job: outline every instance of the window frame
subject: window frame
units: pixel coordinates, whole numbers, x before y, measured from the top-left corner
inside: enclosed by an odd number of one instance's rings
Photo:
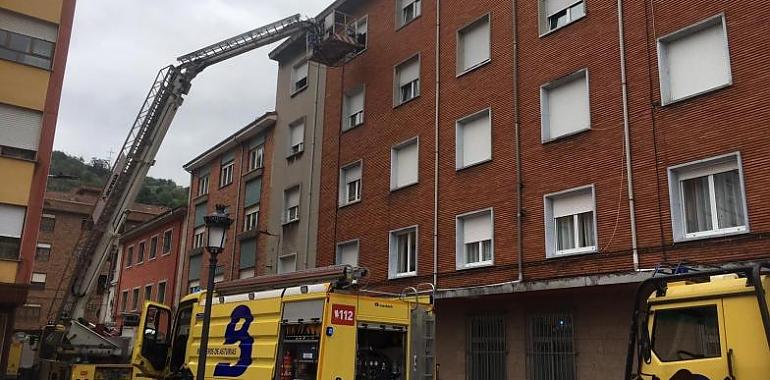
[[[388,275],[388,280],[394,280],[412,277],[416,277],[419,270],[419,252],[420,248],[419,239],[419,225],[413,225],[411,226],[405,227],[389,231],[388,238],[389,236]],[[398,236],[407,233],[407,234],[413,232],[414,234],[414,266],[415,270],[401,273],[398,273],[398,254],[397,250],[398,246],[397,241]],[[407,266],[408,268],[410,263],[407,259]],[[411,256],[407,254],[406,257],[408,258]]]
[[[0,41],[0,48],[16,55],[16,59],[4,58],[0,58],[2,60],[40,69],[49,72],[53,71],[54,60],[59,41],[51,41],[22,33],[0,28],[4,32],[6,33],[5,41]],[[28,49],[27,51],[22,51],[11,47],[10,40],[13,35],[20,36],[29,40]],[[35,45],[41,43],[50,44],[50,56],[48,56],[35,52]],[[48,61],[48,65],[44,67],[40,65],[34,64],[25,61],[20,57],[31,57],[41,60]]]
[[[362,201],[363,181],[363,160],[359,159],[345,165],[340,168],[338,194],[338,207],[342,208],[348,206],[358,203]],[[352,169],[357,166],[359,169],[359,176],[357,189],[358,191],[357,198],[351,201],[349,198],[350,194],[348,185],[355,182],[347,182],[346,170]]]
[[[137,253],[135,265],[139,265],[144,263],[145,259],[146,245],[146,240],[141,240],[137,245]]]
[[[47,273],[43,272],[33,272],[31,273],[30,282],[30,286],[31,288],[40,289],[45,289],[45,288],[47,281]],[[41,275],[42,277],[42,281],[36,281],[35,278],[36,275]]]
[[[247,154],[248,158],[248,172],[264,168],[264,153],[265,143],[257,145],[253,148],[248,150]]]
[[[396,0],[396,5],[395,9],[396,17],[396,30],[399,30],[410,24],[422,16],[422,0]],[[415,9],[413,17],[407,21],[404,17],[404,9],[407,7],[403,5],[405,1],[410,1],[410,5],[418,3]]]
[[[301,186],[299,185],[290,186],[284,190],[283,209],[283,218],[282,216],[283,225],[286,225],[294,223],[299,222],[301,218],[301,214],[302,196]],[[288,207],[288,193],[291,191],[295,190],[295,188],[298,193],[298,202],[296,206]],[[296,218],[290,218],[290,210],[296,207],[297,209]]]
[[[421,54],[418,52],[401,61],[394,66],[393,73],[393,91],[394,89],[393,98],[393,109],[415,100],[421,96],[422,75]],[[418,72],[417,79],[408,83],[409,85],[413,85],[412,89],[414,93],[413,96],[408,99],[404,100],[402,96],[402,87],[400,83],[400,68],[403,66],[411,63],[411,61],[415,61]]]
[[[544,195],[544,225],[545,247],[546,259],[554,259],[599,253],[600,249],[599,241],[597,208],[595,183],[587,185],[580,186]],[[571,249],[558,251],[557,241],[558,233],[556,223],[556,219],[553,215],[553,203],[554,199],[586,191],[590,191],[592,204],[593,220],[594,245],[586,247],[578,247]],[[576,217],[581,214],[572,214],[571,216]],[[578,228],[576,224],[575,233],[577,234]]]
[[[751,232],[745,179],[741,152],[733,152],[725,154],[693,161],[673,166],[668,168],[669,195],[673,238],[675,242],[682,242],[739,235]],[[682,183],[684,180],[704,177],[731,171],[738,170],[742,200],[742,206],[744,218],[744,225],[742,226],[720,229],[717,223],[711,226],[716,228],[709,231],[701,231],[693,233],[687,233],[684,198]],[[710,196],[709,203],[712,210],[712,223],[718,216],[713,212],[716,205],[711,203],[715,196],[710,185]],[[734,166],[734,168],[725,170],[721,169]],[[711,177],[708,182],[712,183]]]
[[[147,261],[155,260],[156,259],[158,255],[158,251],[157,247],[160,240],[160,235],[156,234],[151,237],[150,242],[150,247]],[[153,239],[155,243],[153,245]]]
[[[56,215],[52,214],[43,213],[41,217],[40,231],[43,232],[52,232],[55,230],[56,220]],[[47,228],[47,226],[50,226],[50,229]]]
[[[344,93],[343,103],[343,111],[344,109],[342,124],[342,131],[343,133],[362,126],[366,123],[366,84],[361,84],[350,89]],[[350,99],[359,93],[361,94],[363,107],[361,111],[352,114],[350,108]],[[360,114],[361,121],[354,125],[352,122],[352,116]]]
[[[390,170],[390,191],[391,193],[419,184],[420,180],[420,141],[419,136],[416,136],[396,144],[391,147]],[[413,182],[404,184],[399,186],[395,179],[398,175],[394,176],[396,166],[394,166],[397,151],[411,144],[415,144],[417,149],[416,168],[417,166],[417,179]]]
[[[233,183],[234,171],[234,165],[235,161],[234,159],[220,165],[220,176],[219,187],[222,188],[227,186]]]
[[[134,256],[133,258],[134,249],[135,245],[129,245],[126,249],[126,253],[124,261],[124,268],[131,268],[134,264]]]
[[[287,155],[287,159],[291,159],[296,157],[304,152],[304,148],[305,136],[307,130],[306,119],[304,116],[295,120],[289,124],[288,132],[289,132],[288,138]],[[292,144],[292,136],[294,128],[299,128],[299,126],[302,126],[302,140],[296,144]]]
[[[495,266],[495,224],[494,207],[489,207],[460,214],[455,216],[455,235],[456,255],[455,259],[456,265],[456,271]],[[479,250],[480,261],[472,263],[466,262],[466,244],[464,234],[460,234],[464,229],[464,219],[488,213],[489,214],[491,233],[491,239],[490,250],[491,260],[483,260],[483,251]],[[478,241],[470,243],[482,243],[485,241]]]
[[[302,92],[309,87],[310,60],[306,59],[302,59],[302,60],[292,66],[291,77],[290,96],[294,96]],[[304,65],[308,67],[306,68],[307,73],[304,78],[297,78],[297,69]],[[301,86],[298,87],[297,84],[304,79],[305,83]]]
[[[360,261],[360,239],[353,239],[348,241],[338,242],[335,247],[335,265],[343,265],[340,260],[342,249],[345,245],[346,246],[354,244],[356,245],[356,263],[358,264]]]
[[[256,202],[256,204],[244,209],[244,224],[243,231],[246,232],[258,229],[260,209],[260,204]],[[251,225],[252,220],[250,220],[252,216],[256,216],[255,220],[253,221],[253,225]],[[251,228],[248,227],[251,226]]]
[[[565,139],[584,132],[592,130],[592,116],[590,76],[588,68],[584,68],[544,84],[540,86],[540,105],[541,143],[544,144]],[[573,130],[568,133],[554,137],[551,132],[550,103],[549,92],[560,87],[571,83],[571,82],[580,80],[584,76],[587,97],[586,102],[588,106],[588,127]]]
[[[358,18],[355,22],[355,27],[356,39],[359,35],[358,31],[362,23],[366,23],[366,35],[365,39],[364,48],[355,54],[359,55],[366,51],[368,47],[369,26],[368,19],[368,14],[367,14]]]
[[[660,37],[656,41],[657,57],[661,102],[661,106],[665,106],[681,102],[728,87],[732,86],[734,82],[732,66],[732,57],[730,51],[730,44],[725,13],[720,13]],[[726,55],[728,59],[727,74],[729,78],[728,82],[676,99],[671,98],[670,79],[670,74],[667,66],[662,63],[668,63],[668,58],[667,45],[672,42],[688,37],[716,25],[721,24],[723,34],[725,42]]]
[[[492,35],[491,12],[488,12],[457,29],[456,34],[456,77],[459,78],[492,62]],[[488,57],[485,59],[464,69],[462,67],[461,62],[462,52],[460,48],[462,40],[463,32],[479,26],[486,19],[488,39],[489,39],[488,52]]]
[[[129,291],[130,290],[126,289],[121,291],[121,301],[120,310],[123,314],[124,313],[128,311],[128,305]]]
[[[534,363],[538,361],[535,355],[548,358],[554,362],[560,357],[566,357],[571,359],[571,377],[566,374],[562,374],[567,380],[576,380],[578,376],[577,366],[578,348],[578,342],[576,338],[576,317],[574,312],[569,310],[563,311],[538,312],[526,315],[526,363],[527,375],[531,378],[541,378],[536,375],[541,374]],[[535,337],[535,323],[538,318],[546,324],[550,321],[560,319],[569,319],[570,333],[568,338],[571,344],[572,351],[555,352],[553,341],[559,338],[565,338],[565,336],[539,336]],[[547,339],[551,343],[549,346],[550,350],[536,350],[535,345],[538,342]],[[561,355],[554,355],[556,353]]]
[[[52,252],[52,244],[50,243],[43,243],[39,242],[36,244],[35,255],[35,261],[44,262],[46,262],[50,261],[50,257]],[[42,255],[39,254],[40,249],[47,250],[47,254],[45,255],[45,259],[41,259]]]
[[[492,122],[493,118],[491,106],[456,120],[455,125],[455,170],[459,171],[484,164],[493,160],[494,141],[493,140],[493,127]],[[465,142],[462,138],[462,127],[468,123],[474,121],[483,116],[486,112],[489,122],[489,136],[490,146],[488,158],[466,165],[463,161],[462,153],[464,153]],[[461,141],[463,150],[461,153]]]
[[[161,256],[170,255],[173,250],[173,228],[168,228],[170,229],[166,229],[163,233],[162,246],[162,251]],[[168,250],[166,250],[166,243],[167,239],[166,238],[167,234],[169,235],[169,239]]]
[[[132,306],[131,311],[135,312],[139,310],[139,303],[140,287],[134,287],[132,290]]]
[[[166,300],[167,287],[168,281],[164,279],[164,280],[158,282],[157,285],[156,297],[155,298],[157,302],[161,304],[165,304]],[[160,292],[161,287],[161,283],[163,286],[163,293]],[[163,300],[161,300],[159,296],[162,294],[163,296]]]
[[[205,225],[203,226],[199,226],[194,228],[193,231],[193,238],[192,249],[195,249],[204,248],[206,244],[206,238],[205,240],[206,233],[206,229]],[[200,245],[198,245],[197,237],[201,235],[200,241]]]
[[[208,194],[209,192],[209,184],[210,174],[206,174],[198,177],[198,181],[197,196],[203,196]]]
[[[154,286],[153,282],[149,284],[145,285],[143,290],[144,290],[143,298],[146,303],[148,301],[153,302],[153,297],[152,297]],[[148,288],[149,290],[149,295],[148,292]]]
[[[279,255],[276,262],[276,273],[279,274],[293,273],[297,271],[297,261],[298,255],[295,251],[295,253],[291,253],[287,254]],[[283,260],[291,257],[295,258],[294,259],[294,270],[290,271],[281,271],[281,260]]]
[[[551,15],[546,14],[545,3],[548,0],[538,0],[539,37],[542,38],[565,28],[588,16],[588,7],[587,0],[574,0],[570,5]],[[584,12],[582,16],[575,18],[570,17],[570,20],[565,24],[552,29],[550,27],[550,18],[555,15],[565,10],[570,14],[572,8],[580,3],[583,3]]]

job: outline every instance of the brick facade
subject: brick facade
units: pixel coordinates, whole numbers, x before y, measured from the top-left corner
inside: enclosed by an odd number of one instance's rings
[[[275,239],[271,236],[258,232],[266,230],[266,222],[263,217],[270,209],[270,191],[271,165],[273,158],[273,129],[276,116],[269,112],[186,165],[185,169],[191,172],[191,197],[189,205],[184,252],[185,257],[180,287],[182,297],[190,292],[190,257],[200,255],[199,285],[201,289],[205,288],[208,274],[209,256],[204,248],[194,248],[194,231],[204,225],[196,220],[196,206],[205,204],[206,215],[214,212],[217,204],[226,205],[230,216],[234,221],[227,233],[226,243],[224,251],[218,255],[218,264],[221,268],[221,281],[229,281],[244,276],[259,275],[265,266],[265,255],[260,253],[275,248]],[[249,232],[244,230],[244,200],[246,182],[261,178],[262,183],[259,202],[259,217],[257,227]],[[249,170],[248,165],[249,144],[256,138],[264,138],[264,166],[255,170]],[[256,239],[255,266],[248,268],[240,268],[240,258],[241,242],[250,239]],[[220,187],[221,163],[223,157],[232,155],[234,168],[231,184]],[[203,173],[208,173],[209,179],[208,194],[199,195],[199,180]]]
[[[119,249],[120,254],[117,269],[119,274],[116,278],[115,290],[112,307],[113,319],[118,326],[122,326],[122,313],[140,313],[144,301],[159,302],[169,306],[173,306],[178,274],[178,263],[179,257],[183,252],[183,247],[181,239],[184,232],[184,224],[187,208],[179,208],[160,215],[135,228],[122,236]],[[139,245],[144,245],[143,260],[138,262]],[[133,289],[139,289],[139,296],[134,309]],[[146,287],[151,288],[150,299],[146,298]],[[128,254],[131,250],[131,264],[128,263]],[[153,254],[153,241],[155,245]]]

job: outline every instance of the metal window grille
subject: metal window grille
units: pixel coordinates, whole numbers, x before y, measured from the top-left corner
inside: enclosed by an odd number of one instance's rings
[[[487,315],[475,315],[468,318],[466,324],[466,380],[506,380],[506,346],[505,319],[503,315],[497,314],[489,314]]]
[[[576,380],[576,368],[574,334],[574,322],[571,313],[532,314],[529,319],[529,328],[527,353],[528,371],[528,378],[532,380]]]

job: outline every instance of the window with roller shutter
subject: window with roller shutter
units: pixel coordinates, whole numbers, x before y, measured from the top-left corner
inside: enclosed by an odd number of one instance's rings
[[[555,257],[596,252],[597,248],[594,191],[594,185],[583,187],[546,195],[544,204],[545,216],[546,257]]]
[[[458,216],[456,222],[457,258],[456,256],[457,269],[471,268],[481,266],[492,265],[494,261],[494,234],[493,209],[487,209]]]
[[[464,118],[457,122],[456,151],[456,169],[461,169],[491,160],[492,156],[491,115],[491,110],[487,109]]]
[[[457,72],[459,76],[474,69],[490,61],[491,57],[490,32],[490,20],[489,15],[485,15],[478,20],[458,31]]]
[[[413,99],[420,95],[420,56],[418,54],[395,67],[394,94],[394,105],[400,105]]]
[[[541,86],[541,135],[542,142],[547,142],[591,129],[591,123],[588,70],[582,70],[575,73]]]
[[[392,148],[391,153],[391,191],[395,190],[418,183],[419,165],[419,154],[418,150],[419,142],[418,138],[414,138],[398,145]]]
[[[24,207],[0,204],[0,258],[15,260],[19,258],[19,255],[22,231],[26,214],[26,208]]]

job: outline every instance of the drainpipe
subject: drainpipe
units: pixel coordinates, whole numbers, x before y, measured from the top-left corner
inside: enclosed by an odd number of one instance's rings
[[[631,157],[630,125],[629,114],[627,76],[624,34],[623,0],[617,0],[618,16],[618,24],[620,60],[623,112],[624,124],[624,147],[626,166],[626,173],[631,230],[632,246],[633,263],[635,271],[640,271],[635,210],[635,199],[633,187],[633,177]]]
[[[175,269],[173,305],[178,305],[184,293],[183,293],[182,289],[187,289],[187,284],[181,284],[184,276],[185,260],[187,256],[186,246],[187,242],[188,226],[188,221],[192,211],[193,219],[194,217],[194,205],[188,201],[188,203],[185,217],[182,219],[181,228],[179,232],[179,241],[176,248],[177,252],[177,264]],[[192,200],[192,179],[188,192],[188,200]],[[190,178],[194,178],[192,173]]]
[[[310,251],[309,253],[310,237],[312,231],[317,237],[318,216],[318,212],[315,213],[316,216],[315,231],[313,231],[310,216],[312,213],[313,192],[314,178],[317,173],[315,171],[315,167],[316,163],[320,162],[320,158],[317,160],[315,159],[316,151],[315,147],[316,143],[316,132],[318,128],[318,102],[321,66],[321,63],[316,63],[315,88],[314,94],[313,117],[313,127],[311,135],[311,152],[310,173],[308,181],[308,210],[310,211],[308,214],[308,232],[305,239],[304,269],[308,269]],[[317,242],[316,244],[316,252],[317,250]]]
[[[434,138],[434,193],[433,216],[433,285],[434,289],[438,288],[437,279],[438,281],[438,207],[439,185],[439,138],[440,116],[440,0],[436,0],[435,51],[435,115]]]

